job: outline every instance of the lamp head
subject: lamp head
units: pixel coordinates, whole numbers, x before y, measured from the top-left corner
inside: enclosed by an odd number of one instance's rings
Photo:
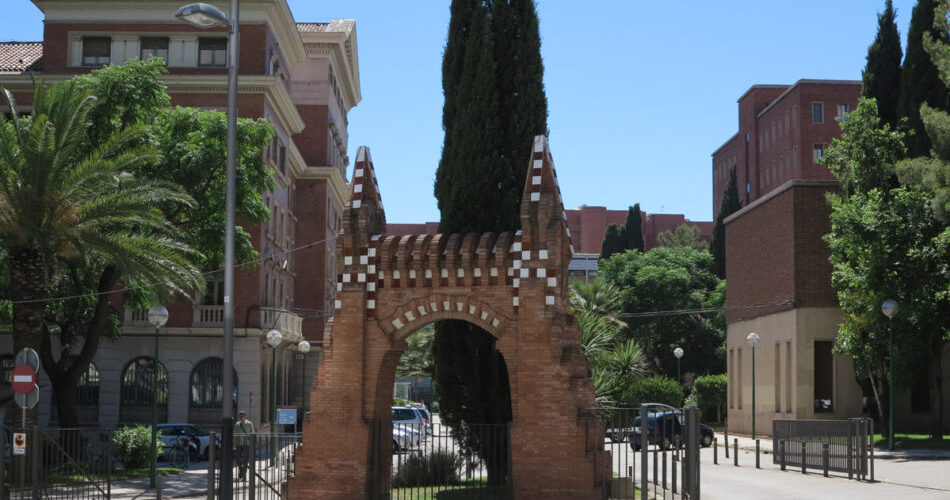
[[[754,332],[752,332],[747,336],[747,340],[752,347],[754,348],[756,347],[758,343],[760,338],[759,335]]]
[[[275,329],[273,329],[268,332],[266,336],[266,340],[267,344],[273,348],[275,348],[279,346],[283,340],[281,332]]]
[[[678,347],[676,348],[675,348],[673,352],[675,357],[678,359],[682,357],[684,353],[684,351],[682,348]]]
[[[897,314],[898,310],[898,304],[895,300],[891,299],[886,299],[882,304],[881,309],[883,313],[890,319],[891,319]]]
[[[225,27],[229,26],[229,20],[226,14],[216,7],[205,3],[193,3],[181,7],[175,14],[176,18],[199,28],[221,27]]]
[[[167,322],[169,315],[167,308],[162,305],[154,305],[148,311],[147,316],[149,323],[157,328],[163,326]]]
[[[310,351],[311,350],[311,346],[309,342],[305,340],[300,341],[297,346],[297,351],[301,353],[306,353]]]

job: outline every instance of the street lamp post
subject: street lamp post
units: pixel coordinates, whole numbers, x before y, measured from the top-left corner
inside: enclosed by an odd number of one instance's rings
[[[305,409],[306,395],[306,354],[312,349],[310,344],[307,340],[303,340],[297,344],[297,350],[300,354],[302,363],[301,370],[301,409]]]
[[[888,343],[889,355],[889,389],[888,446],[889,451],[894,449],[894,359],[893,340],[892,319],[898,311],[898,305],[896,301],[892,299],[887,299],[882,304],[882,312],[889,318],[889,339]]]
[[[227,140],[224,247],[223,375],[222,380],[223,394],[233,394],[233,370],[234,286],[234,233],[235,221],[237,137],[237,104],[239,53],[239,0],[230,0],[230,18],[219,9],[205,3],[193,3],[181,7],[174,16],[178,19],[200,28],[221,27],[229,27],[228,48],[227,108]],[[230,498],[232,493],[233,470],[232,465],[232,447],[234,410],[232,405],[222,403],[221,433],[222,437],[222,464],[228,464],[222,467],[221,480],[221,498]]]
[[[752,370],[752,440],[755,441],[756,427],[756,402],[755,393],[756,389],[755,368],[755,350],[760,338],[756,333],[752,332],[747,336],[747,340],[752,348],[751,352]]]
[[[266,342],[272,349],[271,380],[271,392],[269,413],[272,432],[276,424],[276,413],[277,401],[276,394],[277,390],[276,375],[276,349],[279,347],[283,340],[281,332],[275,329],[271,329],[266,336]]]
[[[680,361],[685,351],[681,347],[676,347],[673,352],[676,358],[677,362],[677,381],[681,383],[680,365]]]
[[[155,327],[154,344],[154,352],[152,370],[153,374],[152,381],[151,422],[150,459],[150,465],[149,486],[154,489],[156,487],[157,433],[157,411],[158,407],[159,363],[158,359],[159,349],[159,330],[167,321],[169,314],[167,309],[161,305],[154,305],[148,311],[147,316],[149,323]]]

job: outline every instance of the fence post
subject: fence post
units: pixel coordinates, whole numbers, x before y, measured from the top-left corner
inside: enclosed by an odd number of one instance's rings
[[[107,498],[111,498],[111,489],[113,462],[113,458],[112,439],[110,437],[105,441],[106,463],[106,467],[107,479],[106,483],[107,493]],[[114,435],[114,430],[106,429],[106,436]],[[0,494],[0,498],[4,498],[2,494]]]
[[[734,466],[739,466],[738,461],[738,439],[734,437],[733,455],[734,453]]]
[[[7,449],[5,428],[0,428],[0,498],[10,498],[6,491],[6,481],[8,476],[7,472],[7,465],[4,452],[2,451]]]
[[[658,470],[659,466],[658,461],[658,457],[659,453],[657,448],[654,448],[653,453],[653,483],[655,487],[658,484],[659,476]]]
[[[718,444],[717,439],[715,436],[713,439],[713,458],[714,464],[718,464]]]
[[[672,469],[671,473],[672,489],[672,493],[675,494],[677,493],[677,467],[680,462],[677,455],[673,453],[672,460]]]
[[[690,469],[690,487],[689,498],[692,500],[698,500],[700,497],[701,483],[700,479],[701,463],[699,450],[700,444],[700,434],[699,411],[697,407],[693,406],[686,409],[686,419],[688,427],[688,438],[689,448],[687,451],[690,455],[691,466]]]
[[[779,440],[780,465],[780,470],[785,471],[786,469],[786,445],[785,440]]]
[[[42,463],[42,447],[40,435],[38,427],[33,427],[31,435],[32,442],[30,459],[31,463],[31,474],[33,485],[33,500],[41,500],[41,482],[40,475]]]
[[[662,487],[665,491],[667,488],[667,450],[663,450],[662,455]]]
[[[827,443],[822,443],[822,451],[823,471],[823,475],[828,478],[829,472],[829,443],[825,442]]]
[[[852,433],[850,427],[847,438],[847,464],[848,476],[849,480],[853,478],[853,450]]]
[[[245,477],[248,482],[248,496],[249,500],[255,500],[257,487],[256,483],[257,477],[257,450],[259,445],[258,434],[250,434],[250,457],[242,457],[246,462]],[[273,446],[273,440],[268,445]],[[268,453],[269,453],[272,448],[268,448]],[[271,455],[271,459],[273,459],[273,455]]]
[[[873,482],[875,481],[874,474],[874,438],[873,419],[867,419],[868,424],[869,428],[869,446],[870,469],[870,481]]]
[[[806,443],[803,439],[801,442],[801,470],[802,474],[806,474],[807,462],[806,447]]]
[[[755,441],[755,467],[756,469],[760,469],[763,467],[759,467],[759,441],[757,438]]]
[[[215,468],[217,439],[216,432],[209,432],[208,463],[207,500],[214,500],[215,496],[215,484],[216,466]]]
[[[647,451],[648,441],[646,433],[648,430],[648,424],[649,420],[647,406],[641,404],[640,419],[640,430],[639,439],[641,455],[641,500],[648,500],[648,453]]]

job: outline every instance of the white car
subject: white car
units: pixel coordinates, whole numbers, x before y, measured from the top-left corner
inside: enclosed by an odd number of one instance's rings
[[[398,430],[402,432],[409,433],[414,435],[414,440],[418,443],[425,439],[427,429],[427,425],[421,413],[417,408],[409,407],[391,407],[391,418],[394,430]]]
[[[173,446],[175,439],[181,435],[189,439],[189,453],[192,461],[196,461],[201,458],[208,456],[208,450],[210,443],[210,433],[206,430],[196,425],[188,423],[166,423],[157,425],[157,429],[165,446]],[[218,447],[220,447],[220,437],[218,437]]]
[[[418,433],[410,429],[401,430],[394,426],[393,429],[393,452],[395,453],[403,450],[407,450],[418,447],[420,440]]]

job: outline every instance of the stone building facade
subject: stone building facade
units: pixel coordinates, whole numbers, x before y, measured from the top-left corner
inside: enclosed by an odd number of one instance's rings
[[[262,257],[257,266],[237,270],[235,278],[235,400],[255,422],[268,423],[267,405],[273,396],[280,407],[309,408],[310,385],[321,357],[324,326],[332,310],[336,271],[335,239],[340,230],[347,187],[347,114],[361,99],[355,22],[337,19],[326,23],[297,23],[285,0],[245,1],[240,14],[239,117],[268,119],[277,135],[264,153],[265,163],[273,169],[277,188],[261,195],[272,216],[265,224],[241,224]],[[173,104],[225,110],[227,86],[227,31],[220,27],[201,31],[174,18],[180,2],[163,0],[89,1],[33,0],[44,15],[44,41],[0,43],[0,86],[12,90],[19,104],[28,109],[32,96],[31,72],[50,82],[135,57],[159,56],[165,59],[170,73],[164,77]],[[169,321],[159,334],[161,421],[213,424],[220,419],[222,358],[223,277],[212,274],[206,290],[196,292],[194,305],[171,304]],[[109,426],[145,421],[151,391],[150,374],[155,334],[143,311],[122,308],[123,334],[119,342],[103,344],[79,391],[83,424]],[[41,423],[55,423],[49,383],[41,382]],[[11,335],[0,326],[0,375],[4,375],[11,356]],[[262,339],[271,328],[281,331],[284,339],[274,355]],[[296,345],[306,338],[314,347],[307,356],[296,352]],[[276,357],[276,394],[270,394],[272,357]],[[227,13],[228,1],[210,1]]]

